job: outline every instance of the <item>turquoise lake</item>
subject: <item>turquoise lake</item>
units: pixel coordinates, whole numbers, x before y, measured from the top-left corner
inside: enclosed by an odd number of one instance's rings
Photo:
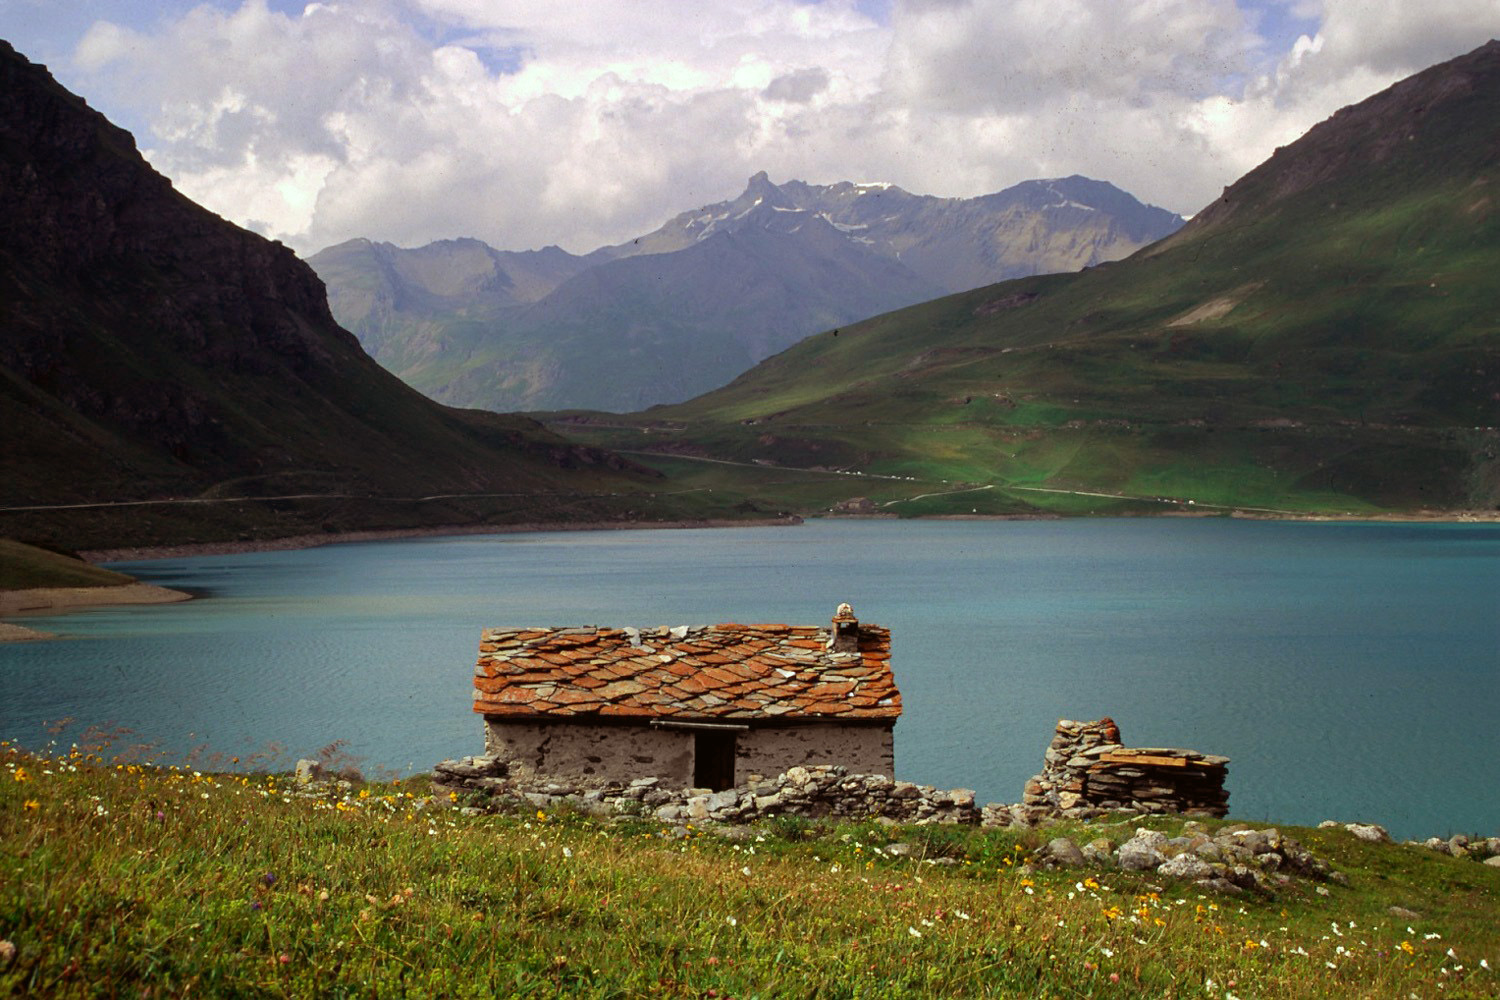
[[[129,728],[118,744],[152,743],[180,758],[196,746],[228,756],[284,747],[283,765],[340,739],[368,773],[423,771],[439,760],[482,750],[479,721],[469,708],[479,629],[504,624],[676,625],[732,621],[822,624],[847,600],[862,620],[889,626],[905,712],[895,731],[897,776],[937,786],[975,788],[981,801],[1018,801],[1060,718],[1114,717],[1131,746],[1181,746],[1228,755],[1232,816],[1311,825],[1325,818],[1382,822],[1398,837],[1500,832],[1500,528],[1492,525],[1255,522],[1211,518],[1049,521],[812,521],[802,527],[542,533],[452,537],[114,564],[146,581],[199,594],[187,604],[86,611],[36,622],[64,640],[0,646],[0,735],[35,747],[48,739],[43,722],[74,719],[59,739],[72,740],[87,723]]]

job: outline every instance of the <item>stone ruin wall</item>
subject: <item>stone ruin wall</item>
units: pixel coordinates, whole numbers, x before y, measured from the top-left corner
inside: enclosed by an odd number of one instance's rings
[[[1106,813],[1179,813],[1222,818],[1227,812],[1228,792],[1223,788],[1228,758],[1173,748],[1128,748],[1121,745],[1118,727],[1108,718],[1092,722],[1060,721],[1045,757],[1043,772],[1027,782],[1023,803],[976,806],[972,790],[942,790],[892,778],[887,774],[857,774],[840,765],[796,766],[772,778],[755,777],[725,792],[677,787],[683,783],[646,775],[629,781],[599,781],[597,776],[540,775],[495,753],[443,762],[434,767],[434,791],[478,808],[504,808],[525,805],[547,809],[567,803],[590,812],[647,814],[665,822],[705,821],[743,824],[776,815],[876,818],[905,823],[978,823],[984,826],[1031,826],[1057,817],[1086,818]]]
[[[1090,722],[1059,721],[1051,744],[1045,754],[1043,771],[1027,782],[1022,805],[1028,814],[1085,818],[1105,812],[1172,813],[1218,817],[1228,814],[1228,793],[1224,786],[1229,758],[1174,748],[1129,748],[1121,745],[1120,730],[1109,717]]]
[[[794,766],[773,778],[755,778],[742,785],[720,792],[694,788],[673,788],[655,777],[641,777],[626,784],[616,782],[600,787],[586,787],[561,779],[524,779],[510,773],[505,760],[482,756],[445,761],[434,767],[432,790],[441,797],[452,796],[473,808],[500,809],[522,807],[549,809],[565,805],[603,815],[634,814],[669,823],[705,822],[746,823],[781,815],[885,820],[906,823],[978,823],[981,817],[970,789],[941,790],[879,774],[852,774],[842,765]]]

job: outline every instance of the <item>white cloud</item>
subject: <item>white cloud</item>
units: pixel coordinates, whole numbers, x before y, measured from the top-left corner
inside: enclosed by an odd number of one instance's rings
[[[468,234],[509,249],[557,243],[579,252],[649,230],[677,211],[731,196],[756,169],[782,180],[879,179],[925,193],[974,196],[1031,177],[1078,172],[1112,181],[1146,199],[1189,214],[1214,198],[1221,187],[1328,114],[1418,69],[1473,48],[1500,31],[1500,2],[1482,0],[1254,0],[1318,26],[1303,39],[1274,48],[1259,34],[1260,11],[1213,0],[897,0],[887,24],[875,22],[849,0],[661,0],[648,4],[542,0],[327,0],[294,17],[248,0],[224,9],[206,5],[150,25],[94,23],[73,56],[93,103],[152,123],[139,143],[183,191],[229,218],[258,227],[305,252],[361,234],[408,245]]]

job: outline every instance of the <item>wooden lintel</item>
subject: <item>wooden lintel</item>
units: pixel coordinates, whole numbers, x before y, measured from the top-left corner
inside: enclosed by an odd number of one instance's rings
[[[659,718],[650,720],[649,725],[654,728],[729,731],[739,732],[746,731],[750,728],[748,724],[720,723],[689,721],[679,721]]]
[[[1183,758],[1149,755],[1114,753],[1107,753],[1100,756],[1100,760],[1109,763],[1158,766],[1183,768],[1187,766],[1188,761]]]

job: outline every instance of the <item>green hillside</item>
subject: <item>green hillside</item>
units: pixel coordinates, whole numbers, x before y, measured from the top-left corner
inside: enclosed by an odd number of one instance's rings
[[[86,563],[75,558],[5,539],[0,539],[0,591],[58,587],[101,587],[120,586],[134,582],[132,577]]]
[[[1295,512],[1494,509],[1500,501],[1500,225],[1500,43],[1492,42],[1462,58],[1434,67],[1338,114],[1243,178],[1181,231],[1127,259],[1079,273],[1017,280],[931,302],[807,339],[711,395],[635,415],[626,428],[591,428],[585,416],[571,419],[568,433],[617,446],[790,466],[822,466],[997,487],[949,505],[953,511],[1117,510],[1124,501],[1075,494],[1119,494],[1161,507],[1160,499]]]

